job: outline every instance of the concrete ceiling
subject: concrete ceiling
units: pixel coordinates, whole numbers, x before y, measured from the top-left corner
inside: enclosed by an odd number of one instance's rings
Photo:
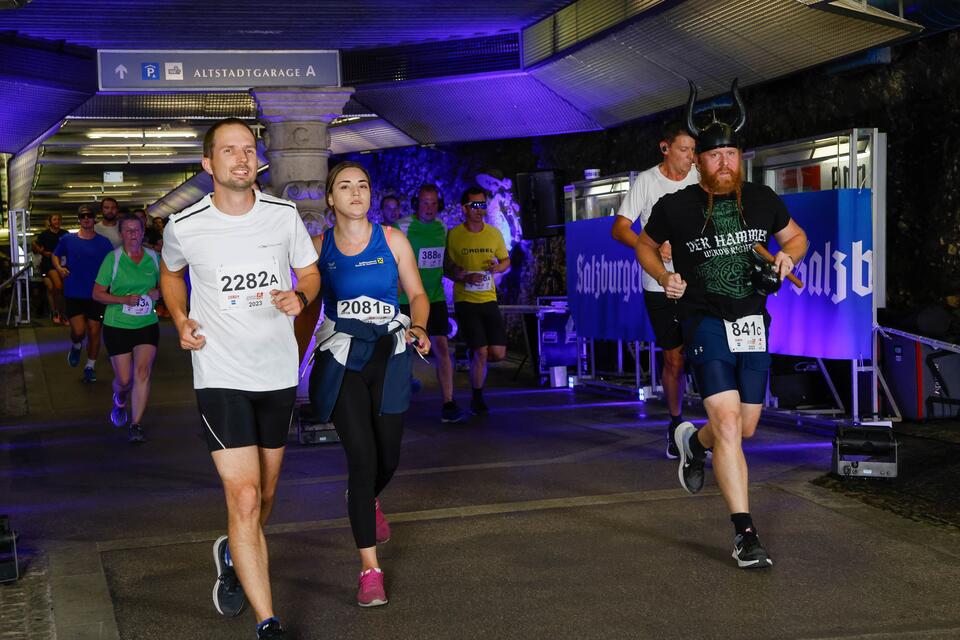
[[[696,81],[705,97],[722,92],[737,74],[743,87],[907,37],[920,27],[879,10],[886,0],[871,0],[865,9],[860,0],[498,0],[471,3],[430,0],[334,2],[219,0],[34,0],[24,8],[0,11],[0,152],[16,154],[9,164],[10,206],[27,206],[36,214],[75,211],[77,202],[113,191],[122,205],[154,203],[199,172],[200,138],[210,122],[230,115],[256,120],[256,106],[248,93],[190,94],[97,94],[95,49],[340,49],[344,83],[358,89],[341,119],[330,129],[334,153],[408,145],[562,133],[611,127],[682,103],[688,78]],[[124,171],[124,182],[110,187],[102,183],[104,170]],[[166,197],[157,212],[183,200],[175,195]]]

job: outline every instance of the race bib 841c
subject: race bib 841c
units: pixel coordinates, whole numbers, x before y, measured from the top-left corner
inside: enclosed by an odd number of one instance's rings
[[[216,278],[218,290],[219,308],[224,311],[247,311],[270,307],[270,291],[282,288],[282,282],[276,257],[267,262],[232,265],[219,265]]]
[[[743,352],[766,352],[766,336],[764,319],[761,314],[742,317],[732,322],[724,320],[728,347],[732,353]]]

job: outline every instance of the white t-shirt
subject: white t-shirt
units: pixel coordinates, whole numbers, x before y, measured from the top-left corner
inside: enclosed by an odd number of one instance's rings
[[[293,319],[275,308],[270,300],[269,290],[291,290],[291,268],[305,268],[317,261],[316,251],[293,203],[256,192],[256,203],[248,213],[240,216],[227,215],[214,207],[210,193],[196,204],[171,217],[164,231],[162,258],[169,270],[176,271],[188,265],[191,288],[189,317],[197,321],[206,340],[204,347],[192,353],[195,388],[223,388],[248,391],[272,391],[296,386],[298,381],[298,349],[293,329]]]
[[[639,218],[641,222],[641,227],[645,226],[651,214],[653,207],[662,196],[675,192],[690,185],[698,183],[700,179],[699,172],[694,164],[684,180],[676,181],[667,178],[660,170],[658,165],[639,173],[616,214],[628,219],[633,223]],[[642,283],[645,290],[655,292],[664,292],[663,288],[656,282],[655,278],[644,271],[642,275]],[[665,268],[672,271],[673,267],[672,262],[664,262]]]
[[[122,243],[119,231],[119,223],[111,226],[104,225],[101,221],[95,224],[95,231],[96,233],[105,237],[109,240],[115,249],[119,247]]]

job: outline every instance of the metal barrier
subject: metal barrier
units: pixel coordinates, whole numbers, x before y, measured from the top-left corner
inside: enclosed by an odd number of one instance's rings
[[[29,218],[30,214],[28,210],[22,209],[9,211],[10,255],[13,263],[11,278],[0,287],[0,292],[9,284],[14,287],[7,315],[7,325],[9,326],[13,318],[13,308],[15,302],[17,310],[16,325],[29,324],[31,320],[30,295],[30,274],[33,264],[30,260],[30,247],[28,243],[28,233],[30,226]]]

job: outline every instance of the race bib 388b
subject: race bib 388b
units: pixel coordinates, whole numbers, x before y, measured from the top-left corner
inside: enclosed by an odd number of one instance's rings
[[[418,268],[422,269],[435,268],[439,268],[443,266],[443,262],[445,247],[424,247],[420,249],[418,257]]]

